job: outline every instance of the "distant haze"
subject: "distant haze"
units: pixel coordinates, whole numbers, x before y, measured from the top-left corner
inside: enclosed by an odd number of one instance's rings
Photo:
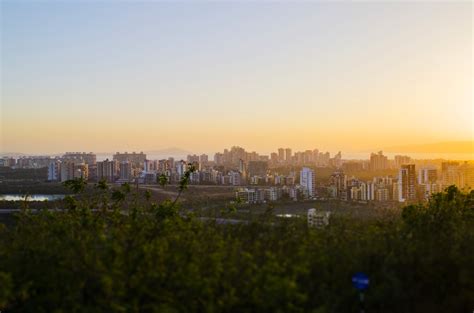
[[[469,154],[474,157],[474,141],[458,141],[456,142],[445,142],[429,144],[407,145],[397,146],[386,148],[385,147],[385,151],[390,152],[401,152],[424,153],[448,153]]]

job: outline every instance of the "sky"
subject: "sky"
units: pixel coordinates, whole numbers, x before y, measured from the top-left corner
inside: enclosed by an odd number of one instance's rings
[[[176,147],[199,153],[220,151],[225,147],[236,145],[267,153],[279,147],[356,151],[399,145],[474,139],[473,84],[473,4],[469,2],[229,2],[49,1],[2,1],[1,5],[1,152],[56,153],[67,151],[114,151],[149,150]]]

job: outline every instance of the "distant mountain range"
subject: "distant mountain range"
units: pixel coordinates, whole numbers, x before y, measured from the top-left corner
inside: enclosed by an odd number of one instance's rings
[[[182,149],[174,147],[169,148],[164,149],[143,151],[147,156],[160,157],[166,158],[169,157],[185,157],[189,154],[192,154],[192,152]],[[65,153],[31,153],[9,152],[1,152],[0,156],[7,157],[35,156],[44,155],[49,155],[60,156]],[[112,157],[117,151],[112,152],[96,152],[96,154],[99,158],[102,157]],[[143,150],[127,150],[130,154],[134,151],[138,153]],[[125,152],[125,150],[121,150],[118,152]]]
[[[134,152],[138,153],[142,152],[146,154],[148,158],[152,157],[153,159],[173,157],[178,158],[185,158],[188,154],[192,154],[192,152],[180,148],[172,147],[170,148],[161,149],[155,150],[128,150],[126,151],[130,153]],[[113,156],[116,152],[101,152],[96,154],[99,157],[105,157],[103,156],[109,157]],[[125,150],[121,150],[118,152],[125,152]]]
[[[396,152],[419,153],[457,153],[470,154],[474,155],[474,141],[452,141],[448,142],[443,142],[427,144],[418,144],[404,145],[388,147],[382,150],[385,152]]]

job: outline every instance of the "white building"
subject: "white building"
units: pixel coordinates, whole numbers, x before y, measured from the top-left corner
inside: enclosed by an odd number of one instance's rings
[[[264,199],[265,194],[264,190],[260,189],[239,188],[236,192],[236,198],[246,203],[263,203],[265,199],[265,197]]]
[[[315,174],[313,170],[309,168],[305,167],[304,166],[300,172],[300,184],[303,188],[305,192],[308,196],[309,197],[311,198],[315,196]]]
[[[366,182],[361,182],[360,187],[359,186],[361,194],[360,196],[360,200],[367,201],[373,201],[375,198],[375,186],[373,182],[372,181],[368,181],[365,183]]]

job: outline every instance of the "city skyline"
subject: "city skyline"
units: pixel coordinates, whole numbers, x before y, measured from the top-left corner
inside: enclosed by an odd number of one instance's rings
[[[1,152],[42,153],[57,153],[70,150],[101,151],[147,150],[177,146],[190,151],[215,151],[232,143],[254,150],[270,151],[282,144],[301,149],[317,144],[329,151],[347,150],[365,151],[400,145],[455,141],[473,141],[472,79],[472,2],[445,3],[188,3],[22,2],[2,1],[1,6],[1,82]]]
[[[268,151],[255,150],[236,145],[224,147],[216,151],[193,151],[176,148],[171,148],[159,150],[145,150],[143,149],[121,150],[113,152],[95,151],[75,149],[54,153],[0,153],[0,158],[5,159],[12,158],[20,158],[43,157],[52,158],[70,154],[89,154],[101,161],[109,159],[116,155],[124,153],[135,154],[143,154],[147,160],[155,160],[171,158],[178,160],[186,160],[190,157],[199,158],[201,156],[211,159],[227,153],[231,153],[235,150],[241,151],[248,156],[252,156],[262,158],[265,160],[275,160],[275,159],[287,161],[310,154],[324,154],[328,158],[336,157],[336,158],[347,161],[365,161],[370,160],[374,157],[380,160],[382,168],[388,157],[398,163],[397,159],[403,160],[406,158],[416,160],[441,160],[474,161],[474,155],[471,148],[471,142],[459,142],[453,147],[464,148],[462,151],[448,153],[442,152],[430,152],[422,151],[408,152],[401,150],[387,151],[383,149],[376,149],[369,151],[355,152],[340,150],[336,152],[317,147],[298,149],[280,146],[279,148]],[[431,147],[431,145],[414,146],[422,149],[427,147]]]
[[[111,157],[116,153],[145,153],[153,159],[157,159],[170,157],[179,158],[185,158],[189,155],[203,154],[212,156],[234,147],[241,148],[260,155],[269,157],[273,154],[283,153],[284,160],[289,153],[290,157],[296,153],[315,150],[333,155],[340,153],[343,155],[342,159],[351,160],[365,160],[370,159],[371,154],[383,152],[389,157],[393,158],[399,156],[408,154],[416,159],[435,159],[458,160],[474,160],[474,142],[469,142],[447,142],[430,145],[416,145],[377,149],[370,149],[355,151],[340,149],[336,151],[325,149],[321,147],[313,147],[297,148],[280,146],[268,151],[257,150],[251,149],[237,145],[232,145],[218,149],[215,151],[205,151],[201,150],[193,151],[174,147],[163,149],[155,149],[151,150],[141,149],[117,149],[117,151],[93,151],[85,149],[71,149],[67,151],[42,153],[37,151],[32,153],[10,152],[4,152],[0,151],[0,157],[7,157],[12,156],[16,157],[41,156],[59,156],[65,153],[94,153],[101,160]],[[443,150],[443,146],[447,146],[451,149]],[[404,147],[407,149],[399,149]]]
[[[206,154],[190,154],[181,160],[170,157],[157,159],[142,152],[117,152],[111,158],[99,159],[95,153],[75,152],[67,152],[61,156],[53,157],[46,156],[11,158],[0,158],[0,166],[5,174],[18,170],[38,175],[48,183],[66,182],[77,179],[92,182],[106,182],[117,185],[132,183],[148,188],[153,188],[164,181],[174,184],[179,183],[189,170],[190,184],[205,186],[234,186],[236,199],[249,203],[263,203],[267,201],[278,201],[285,197],[294,200],[337,199],[345,201],[359,201],[396,202],[400,203],[421,201],[429,199],[431,195],[453,185],[464,190],[471,190],[474,185],[474,161],[433,160],[415,159],[407,155],[397,155],[392,159],[380,151],[370,154],[370,160],[343,160],[341,151],[331,157],[330,153],[317,150],[294,151],[290,148],[280,148],[269,156],[235,146],[217,153],[211,158]]]

